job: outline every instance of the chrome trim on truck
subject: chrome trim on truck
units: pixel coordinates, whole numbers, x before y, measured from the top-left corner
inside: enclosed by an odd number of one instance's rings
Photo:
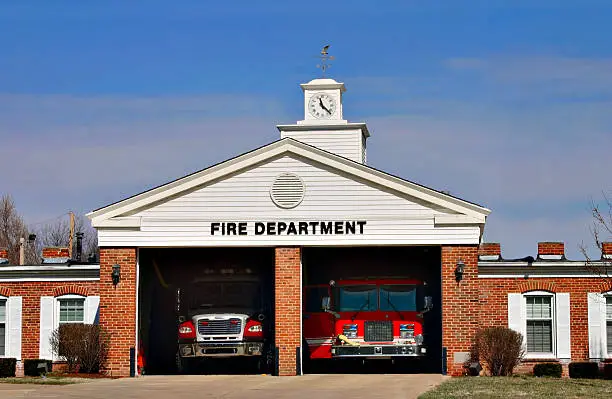
[[[389,358],[394,357],[424,357],[426,354],[426,347],[419,345],[400,345],[383,344],[379,345],[333,345],[331,349],[332,358],[347,357]]]
[[[179,344],[179,355],[184,358],[205,357],[222,357],[245,356],[260,356],[263,352],[263,342],[242,342],[240,343],[214,343],[206,344],[202,343],[184,344]]]

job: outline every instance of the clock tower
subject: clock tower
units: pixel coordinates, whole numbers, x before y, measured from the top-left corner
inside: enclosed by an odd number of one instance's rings
[[[342,95],[346,90],[344,83],[340,83],[328,78],[320,78],[300,85],[304,93],[304,109],[305,113],[304,120],[296,122],[299,124],[328,123],[348,123],[343,119],[342,110]]]
[[[344,84],[329,78],[319,78],[300,85],[304,93],[304,119],[292,125],[277,125],[282,138],[288,137],[322,149],[335,154],[363,164],[366,164],[366,140],[370,135],[365,123],[351,123],[343,118],[343,110],[342,97],[346,89]]]

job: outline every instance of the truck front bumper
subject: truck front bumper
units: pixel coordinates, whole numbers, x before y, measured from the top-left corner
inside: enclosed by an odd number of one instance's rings
[[[263,352],[263,342],[242,342],[238,343],[234,342],[230,343],[203,343],[195,342],[197,343],[179,344],[179,352],[180,356],[185,358],[200,357],[221,357],[244,356],[260,356]]]
[[[400,344],[368,344],[364,345],[333,345],[331,350],[332,358],[347,357],[387,358],[398,357],[424,357],[426,354],[426,349],[423,345]]]

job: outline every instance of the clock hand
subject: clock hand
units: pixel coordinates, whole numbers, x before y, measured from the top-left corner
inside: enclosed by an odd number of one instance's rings
[[[326,111],[327,111],[327,113],[331,115],[331,111],[323,104],[322,99],[323,98],[319,98],[319,103],[322,108]]]

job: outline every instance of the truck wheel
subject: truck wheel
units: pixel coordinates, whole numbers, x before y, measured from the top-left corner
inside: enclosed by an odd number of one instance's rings
[[[302,340],[302,374],[311,373],[312,363],[310,355],[310,349],[306,340]]]
[[[191,372],[192,370],[192,364],[191,359],[189,359],[181,357],[179,353],[177,351],[176,356],[176,364],[177,372],[180,374],[186,374]]]

